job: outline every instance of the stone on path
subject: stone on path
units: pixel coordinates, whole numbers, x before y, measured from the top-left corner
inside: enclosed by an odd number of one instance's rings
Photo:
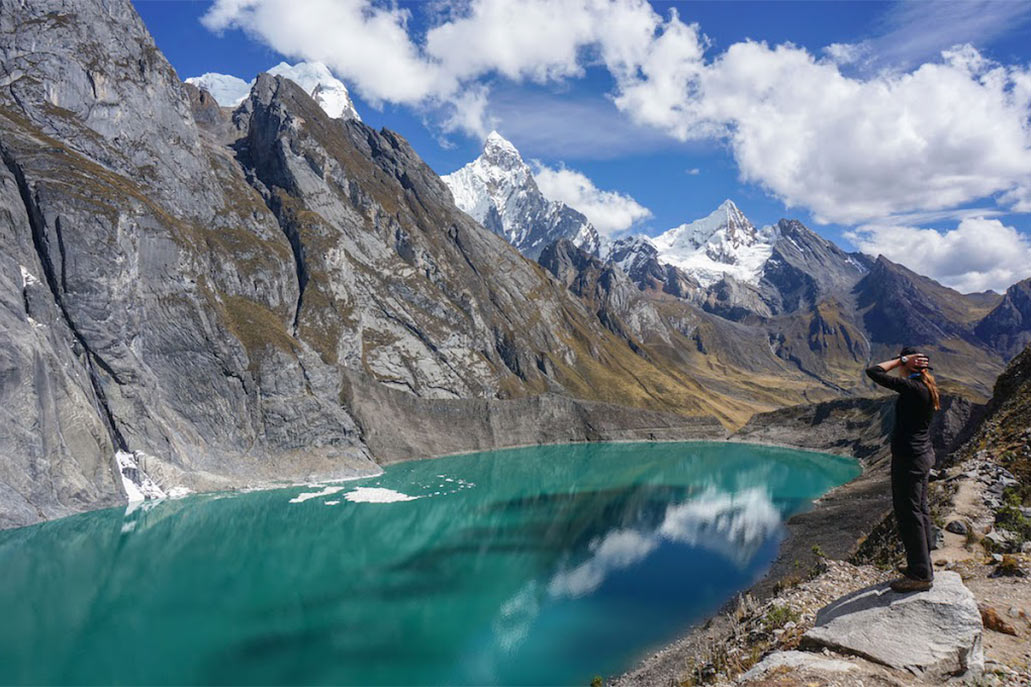
[[[925,678],[940,678],[948,675],[981,674],[984,665],[981,616],[974,598],[957,573],[945,571],[937,573],[932,590],[916,593],[896,593],[886,584],[878,584],[842,597],[819,611],[813,628],[806,633],[805,640],[809,643],[860,656],[896,669],[906,670]]]
[[[967,524],[961,520],[953,520],[948,522],[945,528],[949,532],[961,535],[966,535],[969,530]]]
[[[739,682],[745,682],[763,677],[769,672],[776,669],[780,672],[785,669],[806,670],[812,670],[824,673],[845,673],[855,671],[857,666],[845,660],[828,658],[818,654],[800,651],[779,651],[769,655],[739,678]]]

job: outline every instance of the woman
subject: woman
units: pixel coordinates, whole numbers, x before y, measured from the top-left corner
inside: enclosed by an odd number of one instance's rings
[[[899,357],[868,368],[865,372],[874,382],[899,394],[895,407],[895,423],[891,437],[891,481],[894,512],[907,557],[907,566],[903,571],[904,577],[891,583],[891,588],[897,592],[924,591],[932,587],[933,575],[930,553],[933,540],[931,521],[927,501],[928,475],[935,462],[935,456],[928,432],[934,411],[940,409],[939,393],[926,356],[913,347],[902,348]],[[899,376],[888,374],[897,368]]]

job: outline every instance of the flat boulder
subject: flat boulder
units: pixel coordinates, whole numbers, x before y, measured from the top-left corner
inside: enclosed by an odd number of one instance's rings
[[[845,660],[830,658],[814,653],[799,651],[779,651],[769,655],[739,678],[739,683],[747,684],[749,681],[761,679],[771,672],[782,674],[791,671],[795,672],[796,676],[803,673],[840,674],[856,672],[858,667]]]
[[[814,626],[804,637],[806,644],[826,647],[839,652],[851,654],[928,679],[967,674],[978,675],[983,671],[982,622],[976,601],[956,572],[937,572],[932,590],[916,593],[895,593],[884,583],[865,588],[836,600],[819,611]]]

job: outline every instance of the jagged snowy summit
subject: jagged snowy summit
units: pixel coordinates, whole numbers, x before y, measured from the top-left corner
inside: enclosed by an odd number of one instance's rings
[[[660,262],[673,265],[692,275],[704,287],[710,286],[728,274],[739,281],[757,285],[762,276],[763,267],[771,255],[776,239],[776,230],[772,227],[756,228],[729,198],[707,217],[677,226],[649,240],[656,247]]]
[[[555,240],[566,238],[585,251],[597,256],[601,237],[583,214],[561,202],[546,198],[537,186],[530,167],[525,163],[516,147],[494,130],[486,137],[481,155],[460,169],[442,178],[451,190],[456,206],[492,231],[503,237],[528,257],[535,260],[544,248]]]
[[[295,82],[310,95],[330,117],[360,120],[345,84],[332,75],[327,66],[320,62],[301,62],[295,65],[282,62],[266,71],[271,75],[285,77]],[[201,76],[186,78],[186,82],[208,91],[222,107],[236,107],[248,96],[255,80],[248,82],[235,76],[217,73],[207,73]]]

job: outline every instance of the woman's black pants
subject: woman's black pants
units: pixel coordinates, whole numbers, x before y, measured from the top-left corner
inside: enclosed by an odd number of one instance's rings
[[[934,462],[934,457],[892,451],[891,480],[894,512],[900,534],[906,553],[909,575],[926,581],[933,578],[933,569],[931,561],[932,526],[927,499],[929,471]]]

